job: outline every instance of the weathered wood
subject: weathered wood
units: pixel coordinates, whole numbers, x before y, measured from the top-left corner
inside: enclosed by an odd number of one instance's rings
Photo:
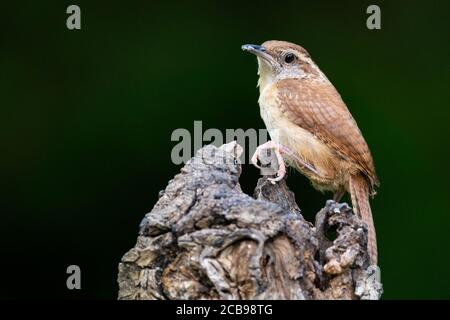
[[[143,219],[136,245],[124,255],[119,266],[119,299],[378,299],[382,292],[376,265],[368,267],[367,238],[366,226],[354,215],[349,205],[329,201],[316,217],[315,226],[304,220],[292,194],[284,180],[274,186],[265,177],[258,180],[254,198],[242,192],[238,180],[242,169],[238,159],[242,148],[234,142],[221,147],[207,146],[200,150],[170,182],[151,212]]]

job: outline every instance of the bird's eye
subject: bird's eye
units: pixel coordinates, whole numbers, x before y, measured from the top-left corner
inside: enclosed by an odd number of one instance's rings
[[[293,53],[289,53],[285,55],[284,60],[287,63],[292,63],[295,59],[295,55]]]

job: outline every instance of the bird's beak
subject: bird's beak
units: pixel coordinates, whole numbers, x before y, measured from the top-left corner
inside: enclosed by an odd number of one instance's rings
[[[277,65],[278,63],[267,51],[265,47],[260,45],[249,44],[241,45],[241,49],[244,51],[252,53],[261,58],[267,62],[271,65]]]

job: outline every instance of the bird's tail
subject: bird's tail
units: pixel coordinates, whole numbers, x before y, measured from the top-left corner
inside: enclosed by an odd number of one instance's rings
[[[368,230],[368,250],[371,264],[377,264],[377,246],[376,235],[369,199],[369,194],[370,192],[369,183],[365,177],[359,174],[351,176],[350,181],[350,192],[353,208],[357,215],[366,223]]]

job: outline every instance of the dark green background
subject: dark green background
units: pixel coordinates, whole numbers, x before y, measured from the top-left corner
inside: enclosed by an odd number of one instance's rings
[[[117,265],[122,255],[134,245],[140,221],[155,203],[158,193],[181,167],[171,164],[170,153],[175,143],[169,140],[175,128],[193,129],[193,120],[203,120],[203,128],[262,128],[257,101],[255,58],[240,51],[240,45],[274,39],[288,40],[303,45],[337,88],[350,108],[371,148],[381,182],[378,194],[372,203],[378,235],[380,263],[386,298],[450,298],[449,173],[449,22],[450,2],[423,1],[415,4],[404,1],[295,1],[234,3],[210,0],[181,4],[170,1],[163,4],[150,1],[95,2],[91,1],[20,1],[3,4],[0,33],[0,118],[1,122],[0,193],[0,296],[39,298],[117,298]],[[306,179],[291,172],[289,182],[308,220],[312,219],[327,197],[315,191]],[[68,31],[65,24],[67,5],[77,3],[82,9],[82,31]],[[366,28],[366,7],[373,3],[380,4],[382,12],[382,30],[370,31]],[[66,266],[78,264],[82,271],[82,291],[66,290]],[[259,171],[245,164],[241,180],[244,190],[252,192]]]

